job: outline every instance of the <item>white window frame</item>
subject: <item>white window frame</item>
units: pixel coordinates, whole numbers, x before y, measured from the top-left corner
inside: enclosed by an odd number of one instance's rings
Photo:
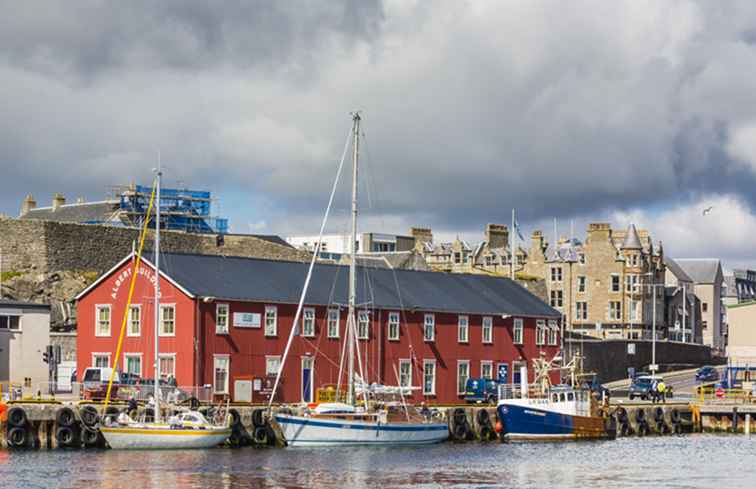
[[[278,317],[277,310],[277,306],[266,305],[264,315],[264,336],[269,337],[276,337],[278,328],[277,329]],[[269,315],[272,311],[272,323],[269,324]]]
[[[281,362],[282,358],[281,355],[266,355],[265,358],[266,363],[265,364],[265,371],[267,376],[277,375],[280,370],[281,366]],[[269,360],[277,360],[278,364],[278,367],[275,372],[269,370]]]
[[[430,359],[423,359],[423,395],[430,396],[436,396],[436,384],[437,370],[436,360]],[[432,365],[432,376],[431,389],[429,390],[426,389],[427,383],[426,384],[427,378],[428,373],[427,366]]]
[[[370,315],[369,311],[363,310],[357,312],[357,340],[369,340],[370,320]]]
[[[400,341],[400,327],[401,317],[399,312],[389,312],[388,317],[388,328],[387,337],[389,341]]]
[[[340,338],[340,308],[329,308],[327,311],[327,338]],[[335,313],[335,318],[332,318],[332,313]],[[335,325],[333,320],[333,319],[335,319]]]
[[[423,333],[423,338],[425,342],[435,342],[435,314],[424,314]],[[430,336],[428,333],[430,330]]]
[[[520,345],[524,344],[524,322],[523,318],[514,318],[513,321],[513,335],[512,333],[513,344]]]
[[[96,359],[99,357],[100,358],[107,358],[107,364],[105,368],[110,368],[111,366],[111,353],[109,352],[92,352],[91,357],[91,366],[96,369],[97,365]]]
[[[309,307],[303,308],[302,317],[302,327],[301,332],[303,337],[316,337],[316,313],[315,308]]]
[[[412,387],[412,363],[411,359],[399,359],[398,372],[399,376],[398,383],[400,387]],[[406,384],[402,382],[403,375],[402,368],[407,366],[407,382]]]
[[[553,266],[551,267],[550,268],[550,272],[551,282],[556,283],[561,283],[563,280],[562,267],[558,266]]]
[[[95,319],[95,337],[110,337],[112,333],[112,306],[109,304],[98,304],[94,306],[96,310]],[[107,334],[101,333],[100,328],[100,311],[107,310],[108,312],[108,321],[107,319],[108,327]]]
[[[222,395],[229,394],[230,372],[230,355],[226,354],[213,354],[213,393]],[[225,370],[226,372],[224,386],[219,390],[216,382],[217,380],[218,360],[225,360]]]
[[[638,314],[639,307],[638,307],[641,301],[636,299],[628,299],[628,320],[632,322],[636,322],[640,320],[640,314]]]
[[[542,319],[538,319],[536,322],[536,345],[540,346],[545,345],[546,341],[546,322]]]
[[[627,274],[625,277],[626,281],[625,286],[625,291],[628,293],[637,293],[639,289],[639,284],[640,282],[638,274]]]
[[[458,315],[458,343],[469,343],[469,316],[463,315]]]
[[[493,344],[493,317],[489,316],[484,316],[482,319],[481,340],[483,344]]]
[[[177,316],[176,309],[176,304],[166,303],[168,304],[160,304],[159,325],[159,337],[176,337]],[[165,316],[164,311],[169,310],[169,309],[173,311],[173,329],[172,333],[165,333]]]
[[[456,375],[457,387],[457,395],[464,395],[466,391],[466,385],[467,381],[470,377],[470,360],[458,360],[457,363]],[[462,378],[460,374],[460,368],[462,365],[466,365],[466,376],[463,382],[461,382]]]
[[[608,302],[607,315],[607,319],[615,321],[621,320],[622,316],[622,301],[617,301],[611,300]],[[618,304],[620,308],[612,308],[612,304]]]
[[[143,377],[143,353],[124,353],[123,358],[123,362],[122,371],[129,374],[128,365],[128,358],[137,358],[139,361],[139,372],[135,372],[139,377]]]
[[[576,301],[575,310],[575,320],[580,321],[584,321],[588,319],[588,301]],[[582,316],[581,313],[581,309],[580,304],[583,304],[582,311]]]
[[[160,363],[161,360],[172,360],[172,369],[171,373],[166,375],[165,377],[171,377],[176,378],[176,360],[177,356],[176,353],[159,353],[158,358],[158,373],[163,379],[162,371]]]
[[[548,345],[553,346],[557,346],[558,331],[559,327],[556,320],[549,320],[548,322],[547,341]]]
[[[141,304],[131,304],[129,307],[127,322],[127,337],[141,337],[142,310]],[[132,332],[132,327],[134,323],[133,319],[132,310],[138,310],[138,319],[135,324],[136,324],[138,328],[136,332]]]
[[[216,334],[220,334],[224,335],[229,334],[229,326],[230,308],[228,303],[216,303],[215,323],[216,329]],[[220,326],[220,322],[219,319],[222,317],[225,317],[225,324],[224,328]],[[225,316],[221,315],[221,309],[225,309]]]
[[[482,360],[480,363],[480,377],[486,379],[493,380],[494,378],[493,361],[487,360]],[[487,367],[489,370],[489,374],[487,377],[484,373],[484,367]]]

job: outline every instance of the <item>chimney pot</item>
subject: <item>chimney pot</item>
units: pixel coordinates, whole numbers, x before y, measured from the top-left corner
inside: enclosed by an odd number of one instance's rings
[[[52,201],[52,210],[56,210],[63,205],[65,205],[66,201],[65,197],[61,194],[60,193],[56,193],[53,198]]]
[[[28,194],[22,202],[21,212],[21,216],[25,215],[31,210],[36,208],[37,204],[35,200],[31,194]]]

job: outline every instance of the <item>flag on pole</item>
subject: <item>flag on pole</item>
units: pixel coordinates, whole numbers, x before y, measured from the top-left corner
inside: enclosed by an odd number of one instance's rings
[[[519,224],[515,219],[514,224],[514,229],[518,236],[520,240],[524,242],[526,240],[525,239],[521,233]]]

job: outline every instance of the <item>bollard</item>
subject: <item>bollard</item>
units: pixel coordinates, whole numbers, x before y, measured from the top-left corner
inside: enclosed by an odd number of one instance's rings
[[[749,436],[750,436],[750,423],[751,417],[750,413],[747,413],[745,416],[745,434]]]
[[[737,433],[738,431],[738,412],[737,407],[733,407],[732,414],[732,419],[731,424],[732,432]]]

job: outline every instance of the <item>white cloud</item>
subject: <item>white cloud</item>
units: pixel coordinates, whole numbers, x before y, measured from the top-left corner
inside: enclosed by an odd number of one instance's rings
[[[751,122],[731,129],[726,147],[727,152],[731,157],[744,163],[754,172],[756,172],[756,123]]]

